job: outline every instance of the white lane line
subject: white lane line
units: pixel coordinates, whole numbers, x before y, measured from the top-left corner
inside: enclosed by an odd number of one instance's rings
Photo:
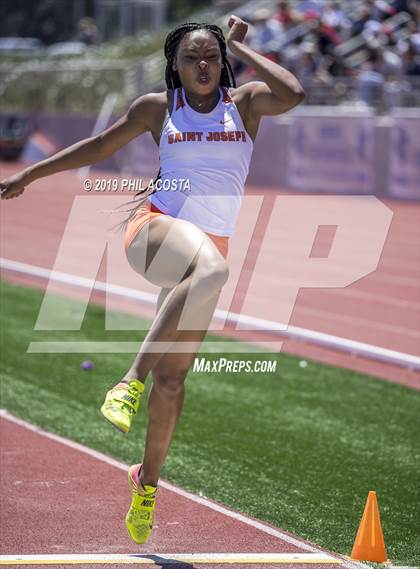
[[[104,341],[36,341],[30,342],[27,349],[27,353],[35,353],[42,354],[51,353],[66,354],[71,353],[84,354],[101,353],[109,354],[124,353],[137,354],[139,349],[139,342],[109,341],[109,340]],[[254,353],[258,354],[267,353],[268,349],[273,348],[274,351],[278,351],[279,342],[264,342],[265,345],[244,343],[237,341],[232,342],[214,341],[206,341],[201,344],[199,348],[199,353],[227,353],[231,354],[236,353],[247,354]],[[176,353],[191,353],[195,352],[197,348],[197,344],[193,342],[185,342],[177,341],[175,349],[171,342],[162,342],[154,341],[147,344],[144,350],[149,353],[164,353],[169,349],[176,350]]]
[[[420,370],[420,357],[413,355],[373,345],[315,331],[255,317],[217,309],[214,314],[214,319],[225,321],[231,324],[238,324],[251,327],[251,329],[270,333],[282,337],[286,337],[334,349],[388,363],[417,370]],[[3,258],[0,258],[0,268],[62,283],[116,295],[128,299],[140,300],[145,303],[155,305],[157,300],[157,295],[143,292],[133,289],[81,277],[63,272],[55,271]]]
[[[306,563],[335,564],[341,564],[341,561],[324,554],[292,553],[261,553],[257,554],[243,553],[226,554],[222,553],[205,553],[195,554],[183,553],[167,554],[155,553],[151,554],[63,554],[41,555],[8,555],[0,556],[0,565],[8,565],[61,564],[155,564],[160,566],[176,563],[225,564],[262,564],[275,563],[302,564]]]

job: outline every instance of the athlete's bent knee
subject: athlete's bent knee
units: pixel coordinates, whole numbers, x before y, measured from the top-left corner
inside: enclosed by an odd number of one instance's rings
[[[173,398],[177,397],[184,389],[184,385],[188,370],[184,370],[162,371],[162,372],[155,370],[152,372],[154,388],[164,397]]]
[[[227,281],[229,276],[229,269],[227,263],[222,259],[210,260],[201,266],[197,267],[198,274],[197,275],[202,285],[212,291],[216,291],[222,288]]]

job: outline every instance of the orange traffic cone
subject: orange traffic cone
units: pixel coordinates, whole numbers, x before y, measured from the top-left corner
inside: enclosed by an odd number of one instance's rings
[[[383,562],[387,560],[387,556],[385,546],[380,519],[380,515],[375,491],[370,491],[367,500],[362,518],[353,547],[351,555],[351,559],[366,561]]]

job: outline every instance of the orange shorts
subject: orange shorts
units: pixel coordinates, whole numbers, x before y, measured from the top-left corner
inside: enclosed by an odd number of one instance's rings
[[[160,215],[167,215],[161,211],[153,204],[149,202],[149,204],[140,206],[136,212],[133,218],[128,224],[124,240],[125,251],[127,251],[130,245],[140,230],[149,222],[154,218]],[[228,250],[229,237],[206,233],[215,245],[224,258],[227,258]]]

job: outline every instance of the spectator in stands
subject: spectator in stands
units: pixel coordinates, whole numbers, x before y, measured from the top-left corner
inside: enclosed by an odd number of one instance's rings
[[[407,76],[411,77],[415,76],[420,77],[420,55],[418,51],[416,51],[414,44],[410,41],[408,43],[408,47],[403,56],[404,71]]]
[[[357,78],[358,96],[360,101],[371,107],[375,106],[375,105],[382,95],[384,84],[384,77],[382,73],[382,61],[381,52],[378,50],[371,49],[369,54],[368,61],[361,66],[361,69]]]
[[[77,39],[87,45],[94,45],[98,43],[98,30],[95,22],[93,18],[89,17],[84,17],[79,20],[77,27],[78,28]]]
[[[340,1],[333,0],[326,3],[322,16],[322,20],[325,25],[335,29],[346,30],[351,27],[351,23],[349,19],[341,7]],[[340,37],[343,39],[343,36]]]
[[[282,54],[284,58],[285,63],[288,69],[293,70],[292,72],[296,75],[297,66],[303,55],[305,49],[304,45],[303,36],[298,36],[288,45],[282,50]]]
[[[411,44],[416,53],[420,55],[420,32],[419,27],[414,19],[407,23],[407,27],[409,31],[409,38],[408,43]],[[407,43],[401,51],[402,53],[405,52],[408,47]],[[420,22],[420,5],[419,7],[418,21]]]
[[[382,71],[386,78],[387,77],[391,76],[399,80],[401,80],[403,76],[404,70],[403,62],[401,57],[398,52],[396,39],[394,35],[390,33],[383,39],[382,43],[383,47],[382,51],[383,65]]]
[[[413,4],[414,4],[412,0],[394,0],[392,4],[395,10],[395,12],[399,12],[403,11],[411,14],[414,15],[413,8]]]
[[[298,0],[297,5],[297,11],[305,17],[320,17],[323,11],[322,7],[322,3],[318,0]]]
[[[420,3],[413,0],[367,0],[358,4],[357,10],[339,0],[296,0],[293,4],[288,0],[277,0],[273,15],[267,10],[258,10],[252,19],[253,27],[250,31],[252,48],[277,62],[283,64],[304,82],[308,91],[310,85],[334,85],[334,77],[354,78],[360,100],[371,106],[381,99],[384,109],[401,103],[402,94],[410,90],[409,83],[403,77],[419,75],[420,58],[420,35],[416,19],[420,21]],[[351,49],[337,58],[337,46],[357,36],[355,51]],[[400,10],[412,15],[412,21],[386,22]],[[240,73],[240,82],[255,78],[251,69],[234,69]],[[348,83],[345,79],[337,92],[345,93]],[[364,62],[366,50],[369,56]]]
[[[367,22],[371,20],[371,15],[368,6],[362,5],[356,13],[356,16],[352,24],[351,31],[351,36],[353,37],[358,35],[362,33],[364,29]]]
[[[280,23],[285,31],[299,24],[302,20],[302,16],[295,10],[290,7],[288,0],[279,0],[277,3],[277,9],[272,17]]]
[[[341,39],[335,27],[325,24],[323,18],[317,20],[313,22],[313,33],[315,36],[319,52],[324,55],[332,52],[333,48],[341,42]]]
[[[303,55],[300,60],[297,66],[296,71],[296,75],[301,83],[304,84],[313,78],[316,72],[317,68],[317,51],[315,46],[307,46],[304,51]]]
[[[253,50],[261,54],[265,54],[274,50],[269,44],[274,42],[278,44],[280,42],[283,31],[283,26],[279,21],[273,18],[269,9],[258,9],[250,20],[252,25],[248,32],[250,36],[249,45]]]

